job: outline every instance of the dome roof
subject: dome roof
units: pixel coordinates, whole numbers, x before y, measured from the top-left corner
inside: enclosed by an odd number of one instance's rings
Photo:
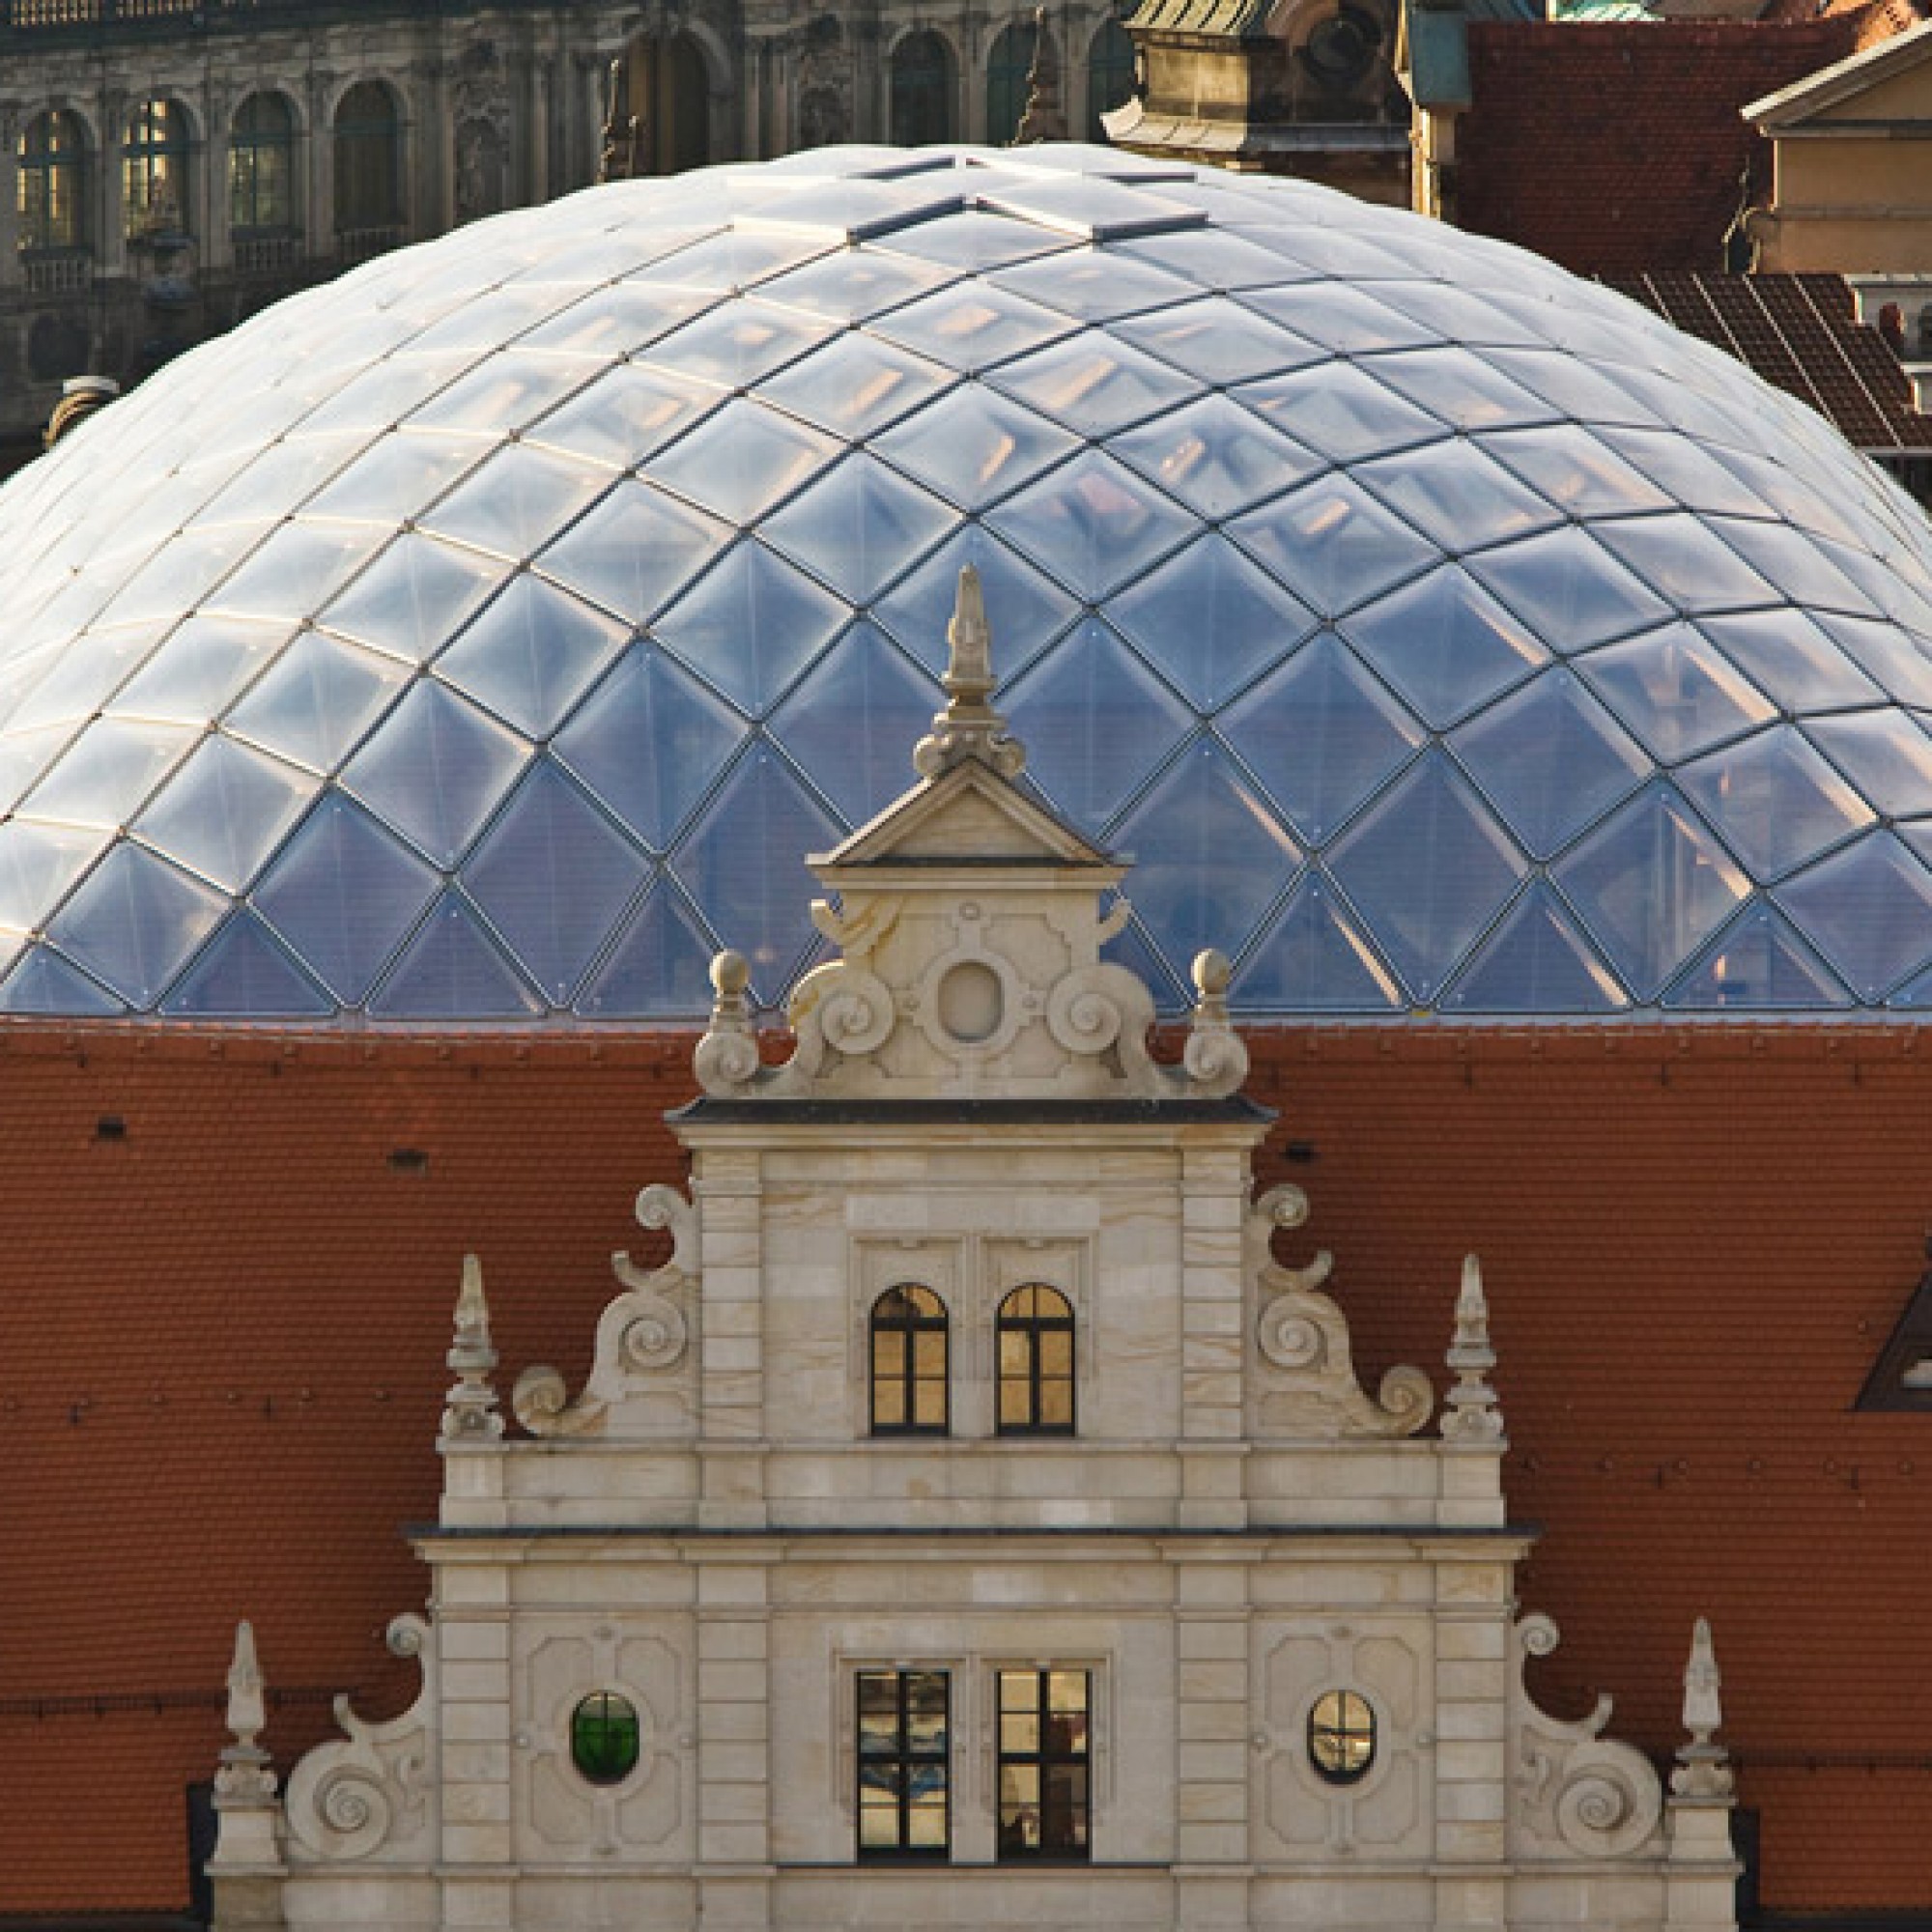
[[[0,1010],[302,1019],[352,1009],[397,1021],[696,1015],[712,949],[735,945],[774,1001],[812,955],[802,854],[830,845],[908,783],[961,563],[983,578],[1009,713],[1040,788],[1075,825],[1137,858],[1122,956],[1178,1000],[1186,959],[1208,942],[1236,956],[1235,1003],[1250,1012],[1479,1014],[1923,1007],[1932,987],[1932,526],[1812,413],[1617,297],[1515,250],[1321,189],[1075,149],[837,152],[601,189],[467,228],[292,300],[169,367],[0,491]]]

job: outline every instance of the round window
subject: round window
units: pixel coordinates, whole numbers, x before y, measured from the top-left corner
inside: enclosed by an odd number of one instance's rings
[[[1311,1759],[1320,1776],[1331,1782],[1342,1784],[1356,1782],[1367,1774],[1376,1758],[1377,1729],[1374,1711],[1365,1698],[1353,1691],[1332,1690],[1317,1698],[1308,1718],[1308,1746]]]
[[[1357,81],[1369,71],[1379,38],[1372,18],[1346,5],[1330,17],[1315,25],[1304,45],[1305,59],[1321,79],[1332,86],[1344,86]]]
[[[600,1690],[583,1698],[573,1711],[570,1727],[572,1759],[577,1769],[587,1781],[599,1785],[613,1785],[625,1779],[637,1766],[640,1753],[640,1727],[637,1708],[621,1694]]]

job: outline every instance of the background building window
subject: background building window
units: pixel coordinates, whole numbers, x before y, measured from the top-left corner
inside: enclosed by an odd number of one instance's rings
[[[1001,1434],[1072,1434],[1074,1426],[1074,1324],[1072,1308],[1065,1296],[1050,1287],[1032,1285],[1013,1290],[1000,1305],[996,1325],[998,1356],[998,1429]]]
[[[189,135],[185,109],[177,101],[154,98],[137,105],[129,119],[123,154],[125,232],[129,239],[189,232]]]
[[[1124,104],[1132,97],[1136,75],[1133,44],[1118,14],[1106,20],[1093,37],[1088,53],[1088,139],[1098,143],[1106,138],[1099,116]]]
[[[953,139],[953,108],[957,92],[955,65],[949,45],[937,32],[926,30],[907,34],[895,47],[891,61],[890,95],[890,132],[894,144],[915,147]]]
[[[1365,1698],[1353,1691],[1332,1690],[1317,1698],[1308,1718],[1308,1745],[1311,1758],[1319,1774],[1333,1784],[1356,1783],[1373,1766],[1376,1749],[1376,1722],[1373,1710]]]
[[[949,1762],[950,1675],[943,1671],[861,1671],[857,1677],[858,1736],[859,1858],[944,1860],[950,1848]]]
[[[401,118],[394,94],[381,82],[365,81],[351,87],[339,101],[333,121],[334,223],[338,235],[401,226],[403,200]]]
[[[41,114],[29,123],[16,142],[17,181],[17,246],[22,253],[81,250],[88,245],[87,198],[87,156],[85,132],[77,115],[57,109]]]
[[[634,163],[639,173],[664,175],[705,165],[710,158],[709,79],[702,52],[694,36],[682,32],[667,36],[641,36],[631,43],[622,67],[626,112],[637,120],[639,144]]]
[[[231,132],[228,169],[230,227],[233,233],[245,234],[287,229],[295,224],[295,166],[296,126],[293,108],[283,97],[266,92],[249,96],[237,111]]]
[[[1030,1859],[1082,1861],[1089,1857],[1090,1792],[1089,1673],[1075,1670],[1029,1669],[998,1672],[998,1852],[1002,1861]]]
[[[946,1307],[934,1292],[920,1286],[907,1284],[891,1288],[876,1300],[870,1318],[871,1427],[873,1435],[945,1434],[948,1428],[949,1324]]]
[[[614,1692],[597,1691],[583,1698],[574,1709],[569,1726],[572,1761],[586,1780],[599,1786],[621,1783],[637,1767],[640,1752],[640,1731],[638,1711],[628,1698]]]
[[[989,55],[986,81],[986,141],[993,145],[1009,145],[1016,134],[1029,94],[1029,80],[1037,42],[1037,29],[1032,21],[1010,23],[995,39]]]

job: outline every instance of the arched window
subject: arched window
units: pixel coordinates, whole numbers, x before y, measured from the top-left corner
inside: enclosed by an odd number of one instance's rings
[[[1100,26],[1090,43],[1087,66],[1088,138],[1098,143],[1106,138],[1100,116],[1124,104],[1132,97],[1135,80],[1135,64],[1133,44],[1117,13]]]
[[[1059,1291],[1039,1284],[1017,1288],[1001,1302],[996,1322],[998,1361],[997,1429],[1002,1434],[1072,1434],[1074,1426],[1074,1320],[1071,1305]]]
[[[125,232],[129,239],[189,232],[189,132],[185,109],[177,101],[153,98],[137,105],[129,119],[123,153]]]
[[[873,1305],[870,1320],[871,1427],[873,1435],[946,1434],[949,1424],[949,1321],[945,1305],[937,1294],[923,1286],[904,1284],[887,1290]]]
[[[357,237],[401,227],[403,220],[402,122],[395,95],[382,82],[364,81],[350,87],[338,103],[333,121],[334,225],[338,237]]]
[[[1315,1768],[1321,1777],[1332,1783],[1345,1784],[1360,1781],[1374,1765],[1377,1740],[1375,1714],[1367,1699],[1352,1690],[1330,1690],[1319,1696],[1308,1716],[1308,1749]]]
[[[230,225],[234,234],[246,235],[284,230],[296,225],[295,176],[296,124],[293,107],[283,96],[258,92],[246,98],[237,111],[231,129],[228,173]]]
[[[17,247],[24,254],[83,250],[90,242],[87,216],[87,151],[85,129],[76,114],[56,109],[38,116],[29,123],[17,140]]]
[[[1032,21],[1010,23],[995,39],[988,59],[986,82],[986,141],[992,145],[1009,145],[1013,141],[1025,109],[1037,40],[1037,29]]]
[[[894,49],[891,62],[890,96],[890,132],[893,143],[903,146],[918,146],[950,141],[954,135],[953,111],[957,91],[955,67],[950,47],[941,35],[925,29],[906,35]]]
[[[702,53],[694,36],[682,32],[668,37],[642,36],[632,43],[625,59],[627,111],[639,123],[635,169],[638,174],[665,175],[705,165],[710,158],[709,78]]]

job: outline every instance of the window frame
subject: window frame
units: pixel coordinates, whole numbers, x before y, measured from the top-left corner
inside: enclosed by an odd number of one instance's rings
[[[1379,1747],[1379,1721],[1373,1702],[1359,1690],[1335,1686],[1320,1693],[1309,1706],[1304,1739],[1311,1767],[1323,1783],[1344,1788],[1360,1784],[1377,1766]],[[1348,1762],[1357,1741],[1362,1748],[1359,1763]],[[1323,1713],[1332,1706],[1334,1715],[1324,1718]]]
[[[891,1284],[874,1298],[867,1320],[867,1351],[869,1434],[875,1437],[945,1437],[951,1435],[951,1314],[943,1297],[925,1283],[906,1281]],[[920,1337],[932,1335],[939,1337],[937,1376],[921,1374]],[[882,1343],[889,1337],[900,1338],[900,1360],[896,1370],[881,1370]],[[882,1420],[881,1388],[898,1389],[900,1421]],[[938,1419],[921,1419],[920,1393],[937,1384]],[[896,1297],[909,1301],[918,1296],[932,1304],[929,1311],[916,1308],[902,1317],[886,1306]]]
[[[335,102],[328,122],[333,178],[331,226],[336,235],[403,228],[407,217],[405,106],[395,89],[384,79],[367,76],[351,84]],[[374,110],[379,100],[384,110],[380,117]]]
[[[271,87],[253,90],[238,105],[230,122],[226,186],[231,236],[244,238],[291,233],[298,227],[297,157],[299,134],[297,112],[289,98]],[[265,114],[281,116],[278,125],[266,128],[260,125]]]
[[[943,1666],[862,1666],[853,1671],[855,1861],[866,1864],[946,1863],[952,1860],[953,1840],[952,1756],[953,1734],[952,1670]],[[893,1686],[894,1721],[889,1748],[867,1750],[866,1686],[869,1680]],[[914,1737],[912,1686],[921,1681],[937,1682],[941,1707],[940,1730],[936,1744],[922,1744]],[[916,1802],[936,1786],[943,1825],[938,1844],[913,1843],[914,1812],[929,1808]],[[870,1845],[867,1839],[867,1818],[889,1812],[895,1821],[895,1842]],[[874,1780],[870,1789],[891,1791],[891,1804],[867,1804],[868,1770],[887,1773],[883,1784]],[[922,1773],[932,1775],[933,1784],[922,1785]]]
[[[1017,1285],[1001,1297],[994,1319],[994,1368],[995,1429],[997,1435],[1072,1437],[1078,1431],[1078,1316],[1072,1297],[1052,1284],[1036,1281]],[[1061,1334],[1067,1336],[1065,1372],[1047,1370],[1043,1364],[1047,1337]],[[1044,1390],[1065,1383],[1065,1419],[1047,1417]],[[1014,1337],[1025,1354],[1022,1368],[1008,1369],[1008,1337]],[[1023,1414],[1009,1416],[1008,1394],[1015,1385],[1024,1393]],[[1039,1296],[1052,1296],[1064,1312],[1040,1314],[1037,1304]],[[1015,1308],[1022,1296],[1034,1296],[1036,1305],[1023,1314]]]
[[[154,95],[136,103],[128,115],[121,151],[124,235],[129,242],[161,236],[193,234],[193,131],[186,106],[173,96]]]
[[[993,1800],[996,1859],[1002,1863],[1091,1864],[1094,1805],[1094,1672],[1090,1666],[1045,1665],[997,1665],[994,1674],[995,1774]],[[1009,1836],[1007,1820],[1008,1770],[1033,1774],[1037,1839],[1030,1844]],[[1049,1811],[1048,1793],[1055,1771],[1079,1773],[1081,1795],[1067,1815],[1078,1823],[1077,1834],[1050,1843],[1044,1827]],[[1033,1747],[1009,1745],[1009,1721],[1022,1722],[1031,1715],[1036,1728]],[[1078,1719],[1078,1745],[1055,1738],[1054,1720],[1060,1716]],[[1055,1680],[1077,1680],[1080,1690],[1077,1709],[1061,1704]],[[1032,1706],[1009,1700],[1009,1689],[1031,1681]]]
[[[72,109],[49,107],[31,117],[21,128],[15,143],[16,252],[28,257],[80,254],[91,248],[89,194],[90,148],[87,126]]]
[[[570,1763],[579,1776],[596,1789],[612,1789],[625,1783],[636,1772],[642,1757],[642,1721],[637,1703],[623,1692],[606,1687],[587,1692],[571,1707],[567,1726]],[[594,1767],[584,1747],[583,1734],[593,1726],[600,1727],[605,1739],[620,1739],[613,1758],[624,1760],[620,1769]]]

